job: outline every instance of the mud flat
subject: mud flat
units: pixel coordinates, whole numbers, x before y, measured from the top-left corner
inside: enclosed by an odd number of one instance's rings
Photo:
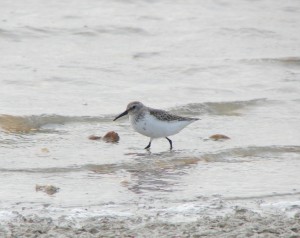
[[[224,216],[211,217],[204,214],[199,215],[198,221],[174,223],[163,221],[160,218],[146,217],[122,218],[118,217],[93,217],[76,220],[63,216],[55,219],[33,215],[24,216],[15,212],[15,217],[9,221],[1,222],[0,229],[0,236],[3,237],[289,237],[293,238],[300,237],[300,215],[299,213],[292,217],[288,217],[283,214],[258,213],[245,209],[238,209]]]

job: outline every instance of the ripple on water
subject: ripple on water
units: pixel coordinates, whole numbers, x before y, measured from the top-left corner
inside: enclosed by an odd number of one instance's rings
[[[231,37],[235,36],[236,37],[249,37],[253,38],[255,37],[272,38],[276,37],[279,35],[275,32],[270,30],[265,29],[246,27],[242,27],[244,28],[220,28],[217,33],[223,35],[228,35]]]
[[[272,101],[262,98],[260,99],[256,99],[245,101],[240,101],[218,102],[211,102],[197,103],[193,103],[177,107],[172,109],[171,111],[175,114],[180,114],[197,115],[201,114],[216,115],[233,116],[237,116],[241,115],[240,110],[245,109],[250,107],[259,106],[260,106]]]
[[[40,131],[44,125],[53,124],[63,125],[69,123],[88,123],[97,122],[102,123],[106,122],[111,121],[112,116],[95,117],[85,116],[68,116],[54,115],[56,114],[50,115],[41,115],[21,116],[5,115],[1,114],[0,117],[0,127],[4,130],[8,132],[19,133],[26,133]]]
[[[242,59],[241,62],[249,63],[250,64],[266,64],[270,65],[285,66],[283,67],[290,66],[294,66],[299,67],[300,65],[300,57],[290,56],[292,57],[287,57],[269,58],[258,58]]]
[[[17,116],[11,115],[6,115],[2,114],[0,117],[0,125],[3,130],[10,132],[25,133],[37,131],[42,127],[48,124],[54,124],[63,125],[69,123],[89,123],[96,122],[101,123],[110,122],[113,117],[112,115],[106,115],[97,117],[85,116],[77,116],[49,115],[45,114],[41,115]],[[259,106],[272,101],[264,99],[253,99],[255,100],[243,101],[219,102],[215,102],[193,103],[176,107],[171,109],[170,112],[180,115],[188,115],[190,116],[207,114],[210,115],[215,115],[236,116],[240,115],[240,110],[255,106]]]

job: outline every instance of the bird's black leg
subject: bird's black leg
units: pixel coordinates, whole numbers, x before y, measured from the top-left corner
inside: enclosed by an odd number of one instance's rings
[[[171,151],[173,147],[172,146],[172,142],[169,138],[165,137],[169,142],[170,144],[170,149]]]
[[[143,149],[149,149],[151,145],[152,140],[151,138],[149,144]]]

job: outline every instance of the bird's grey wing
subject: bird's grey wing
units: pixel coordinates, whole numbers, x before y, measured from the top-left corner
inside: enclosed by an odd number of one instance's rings
[[[159,120],[166,121],[188,121],[197,120],[199,119],[193,118],[183,117],[171,114],[163,110],[149,108],[149,114],[155,117]]]

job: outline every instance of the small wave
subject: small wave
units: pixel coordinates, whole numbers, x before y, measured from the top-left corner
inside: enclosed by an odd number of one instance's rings
[[[157,56],[161,53],[157,52],[137,52],[139,53],[135,53],[133,56],[134,59],[144,59],[153,57],[156,56]]]
[[[95,31],[89,30],[79,30],[81,31],[77,31],[72,34],[77,35],[79,35],[89,37],[94,37],[98,35]]]
[[[172,109],[171,112],[175,114],[194,115],[201,115],[205,114],[214,115],[237,116],[241,114],[237,111],[250,107],[260,105],[267,102],[267,99],[255,99],[247,101],[243,101],[221,102],[215,102],[197,103],[193,103],[178,107]]]
[[[29,26],[25,26],[27,27],[23,27],[26,29],[33,32],[41,33],[45,34],[49,34],[53,33],[54,29],[48,28],[41,28]]]
[[[248,27],[244,27],[246,28],[221,28],[219,32],[217,32],[223,35],[237,36],[242,37],[240,36],[251,37],[262,37],[266,38],[267,37],[271,37],[273,38],[277,36],[276,32],[264,29],[254,28]]]
[[[224,200],[245,200],[262,199],[278,197],[283,198],[281,197],[286,197],[291,196],[300,195],[300,192],[291,192],[289,193],[278,193],[266,194],[255,196],[248,196],[244,197],[240,196],[229,197],[225,197]]]
[[[150,34],[143,29],[141,28],[126,26],[128,27],[110,26],[93,27],[84,26],[83,28],[75,29],[71,29],[68,31],[75,35],[90,36],[96,36],[100,34],[104,34],[121,35],[130,35],[134,34],[139,35],[148,35]]]
[[[173,158],[172,155],[170,158],[166,157],[162,157],[159,159],[154,160],[152,159],[148,160],[146,159],[143,161],[138,160],[133,162],[128,163],[110,164],[88,164],[84,166],[86,169],[96,173],[103,174],[115,173],[115,172],[124,170],[132,173],[139,174],[147,174],[156,173],[160,171],[172,170],[191,166],[196,164],[201,160],[197,157],[192,157],[185,156],[181,157],[177,157]],[[147,157],[147,155],[144,156]]]
[[[15,28],[11,30],[12,29],[7,30],[3,29],[0,29],[0,37],[3,37],[11,39],[15,41],[19,41],[24,38],[40,38],[47,37],[53,35],[54,35],[59,32],[60,32],[60,29],[52,28],[42,28],[27,26],[23,26],[21,27]]]
[[[244,59],[240,60],[243,62],[255,64],[259,64],[263,63],[268,64],[276,64],[284,66],[300,66],[300,57],[280,57],[276,58],[262,58]]]
[[[134,34],[145,35],[149,35],[149,33],[144,30],[144,29],[136,27],[115,27],[117,26],[108,28],[110,30],[109,33],[120,34]]]
[[[103,123],[110,122],[114,115],[108,115],[96,117],[84,116],[65,116],[53,114],[54,115],[41,114],[43,115],[17,116],[1,114],[0,117],[0,127],[4,130],[9,132],[13,132],[26,133],[38,131],[44,126],[54,124],[63,125],[69,123]],[[193,103],[174,108],[170,110],[172,113],[180,115],[202,115],[204,114],[215,115],[236,116],[241,114],[238,111],[245,108],[262,104],[266,102],[266,99],[253,99],[255,100],[244,101],[222,102]]]
[[[62,173],[77,172],[85,170],[85,168],[83,167],[79,167],[61,167],[43,168],[32,168],[16,169],[12,169],[0,168],[0,172],[20,173],[43,173],[41,174],[50,173],[48,174],[55,173]]]
[[[6,38],[16,41],[20,40],[19,39],[18,33],[17,35],[16,32],[8,30],[1,28],[0,29],[0,38]]]
[[[126,171],[139,174],[152,173],[156,173],[160,171],[172,170],[173,171],[177,170],[181,172],[183,171],[179,168],[187,168],[197,164],[200,162],[217,162],[240,163],[257,158],[273,158],[281,153],[300,153],[300,146],[267,146],[263,147],[249,147],[233,148],[212,153],[208,153],[197,155],[182,154],[181,152],[152,154],[136,154],[137,160],[132,162],[113,164],[90,164],[84,165],[85,168],[96,173],[103,174],[114,173],[121,170],[126,170]],[[130,154],[130,156],[134,156],[134,154]],[[141,157],[145,157],[142,160]]]
[[[86,123],[97,122],[101,123],[111,121],[112,116],[100,117],[78,116],[72,116],[50,115],[42,115],[20,116],[4,115],[0,115],[0,127],[4,130],[8,132],[27,133],[32,132],[39,131],[43,126],[51,124],[57,124],[62,125],[68,123]]]
[[[61,36],[70,35],[74,35],[88,37],[92,37],[97,36],[102,34],[121,35],[151,35],[147,31],[141,28],[128,26],[121,27],[117,26],[108,26],[90,27],[86,26],[73,28],[67,28],[59,27],[61,28],[49,27],[42,27],[23,26],[13,30],[0,29],[0,38],[2,37],[9,38],[13,40],[19,40],[23,38],[43,38],[61,35]]]
[[[243,162],[243,161],[255,158],[272,158],[277,155],[281,153],[300,153],[300,146],[267,146],[265,147],[254,147],[238,148],[234,148],[214,153],[208,153],[201,156],[200,155],[201,160],[203,160],[207,162]]]

